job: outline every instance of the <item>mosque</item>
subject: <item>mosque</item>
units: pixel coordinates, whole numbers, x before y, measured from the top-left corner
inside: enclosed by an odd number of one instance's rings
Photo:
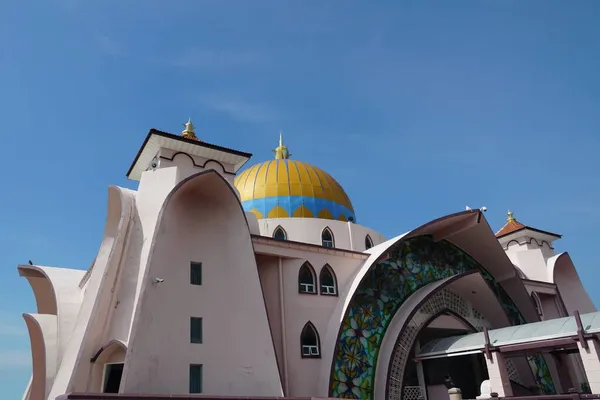
[[[123,399],[142,393],[156,399],[193,394],[231,396],[348,398],[370,400],[448,399],[448,382],[461,389],[464,399],[489,398],[494,391],[500,397],[561,393],[571,390],[600,393],[600,319],[568,253],[555,253],[553,245],[560,235],[521,224],[511,212],[501,230],[493,233],[483,211],[469,209],[428,221],[401,235],[389,239],[361,223],[349,197],[334,177],[317,167],[291,157],[281,137],[273,159],[243,168],[252,154],[210,144],[198,138],[190,120],[181,135],[150,129],[126,176],[139,183],[137,190],[110,186],[105,230],[98,253],[87,271],[34,265],[18,265],[18,273],[31,284],[38,312],[22,314],[30,334],[33,372],[22,400],[99,399],[99,393],[120,393]]]

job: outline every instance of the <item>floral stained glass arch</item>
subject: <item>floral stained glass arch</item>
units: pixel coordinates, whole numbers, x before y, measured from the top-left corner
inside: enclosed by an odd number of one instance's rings
[[[401,242],[390,250],[390,258],[380,262],[371,267],[361,281],[350,301],[343,318],[335,347],[330,378],[329,397],[352,398],[367,400],[373,399],[373,388],[379,349],[388,326],[396,312],[408,297],[427,284],[476,269],[480,272],[498,299],[512,325],[525,323],[524,318],[504,290],[485,269],[466,253],[451,243],[444,240],[436,242],[429,236],[419,236]],[[539,354],[529,359],[529,363],[540,389],[545,393],[554,393],[555,389],[546,362]]]

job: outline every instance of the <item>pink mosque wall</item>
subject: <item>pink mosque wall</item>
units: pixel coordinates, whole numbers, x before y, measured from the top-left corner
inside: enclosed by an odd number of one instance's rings
[[[280,396],[282,392],[280,380],[251,241],[244,214],[231,187],[217,173],[208,171],[191,176],[177,186],[167,199],[159,216],[157,228],[143,281],[143,285],[130,339],[121,389],[125,393],[149,392],[159,394],[188,393],[188,364],[204,362],[204,394],[241,395],[249,392],[261,396]],[[189,344],[189,318],[193,316],[203,318],[203,336],[207,344]],[[203,285],[199,286],[189,284],[189,261],[203,262]],[[155,315],[161,318],[160,327],[152,323]],[[155,278],[165,279],[163,283],[154,283]],[[218,249],[236,249],[236,251],[214,251]]]

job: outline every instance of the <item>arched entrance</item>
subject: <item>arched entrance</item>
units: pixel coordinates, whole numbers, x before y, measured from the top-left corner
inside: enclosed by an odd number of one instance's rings
[[[391,321],[402,305],[411,295],[428,284],[472,271],[476,271],[481,274],[499,302],[511,325],[525,323],[524,318],[505,291],[481,265],[458,247],[446,240],[435,241],[430,235],[422,235],[398,242],[389,249],[387,258],[374,263],[359,284],[349,303],[342,320],[334,350],[330,378],[329,393],[330,397],[374,399],[375,372],[381,344]],[[535,357],[530,364],[539,386],[545,392],[553,392],[554,388],[547,365],[542,357]]]
[[[480,332],[494,326],[472,303],[453,291],[452,283],[435,292],[412,313],[412,317],[398,332],[387,370],[385,388],[385,398],[395,400],[415,400],[421,398],[435,398],[435,396],[427,396],[427,384],[431,387],[443,385],[443,378],[447,373],[451,373],[453,380],[463,391],[467,398],[474,398],[479,394],[477,391],[481,382],[488,377],[482,354],[462,358],[442,359],[422,365],[413,359],[420,344],[424,344],[431,340],[449,336]],[[506,360],[511,381],[523,384],[513,360]],[[442,398],[447,397],[444,389]],[[428,375],[426,380],[424,375]]]

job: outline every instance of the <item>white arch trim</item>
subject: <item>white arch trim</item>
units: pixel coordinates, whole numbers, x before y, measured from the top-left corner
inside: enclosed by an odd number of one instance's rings
[[[57,357],[57,343],[58,339],[57,324],[57,319],[56,315],[41,314],[22,314],[26,323],[30,338],[32,359],[32,370],[33,372],[30,386],[28,389],[30,399],[46,399],[55,377],[58,362]]]
[[[109,341],[109,342],[102,346],[90,361],[97,363],[101,363],[115,351],[115,350],[120,349],[127,353],[127,345],[124,341],[117,339],[113,339]]]
[[[398,311],[394,316],[385,334],[381,345],[379,354],[383,356],[378,357],[374,386],[374,400],[386,400],[386,390],[388,371],[390,362],[390,358],[394,355],[395,344],[402,329],[411,316],[411,312],[420,304],[442,287],[456,277],[450,277],[445,279],[433,282],[423,287],[413,294],[403,303]]]

